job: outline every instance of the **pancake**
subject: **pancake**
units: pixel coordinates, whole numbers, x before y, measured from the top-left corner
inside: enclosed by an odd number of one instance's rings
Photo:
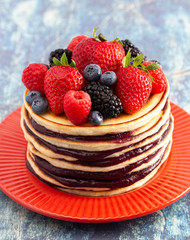
[[[29,153],[28,152],[27,159],[27,166],[30,171],[40,180],[54,187],[58,188],[58,189],[69,193],[74,194],[93,197],[106,196],[110,196],[123,193],[126,192],[131,191],[142,186],[146,183],[152,178],[153,178],[161,166],[166,160],[170,152],[171,146],[171,142],[170,142],[162,156],[162,161],[157,164],[153,169],[149,169],[149,171],[145,172],[145,175],[138,175],[139,177],[138,181],[133,182],[128,186],[117,188],[111,190],[108,188],[100,188],[94,187],[93,189],[88,187],[83,187],[81,190],[81,187],[69,187],[60,183],[60,178],[59,180],[57,179],[55,180],[52,175],[48,175],[41,170],[35,162]]]
[[[121,170],[121,168],[123,168],[135,163],[138,161],[140,161],[148,156],[150,156],[160,149],[164,146],[166,146],[171,139],[172,138],[173,124],[173,118],[171,118],[170,122],[164,130],[165,130],[161,137],[160,136],[158,141],[153,141],[152,136],[149,140],[149,145],[144,145],[144,147],[136,146],[136,145],[125,150],[125,153],[121,152],[120,151],[120,156],[115,158],[115,162],[113,158],[110,158],[112,159],[106,158],[101,160],[93,161],[93,165],[89,162],[84,165],[81,161],[71,161],[73,162],[66,161],[62,159],[57,159],[51,158],[42,154],[37,150],[35,148],[30,142],[28,145],[28,150],[34,154],[35,155],[46,160],[47,161],[53,166],[60,168],[75,170],[82,171],[95,172],[99,172],[104,173],[115,170]],[[106,162],[107,161],[112,162],[112,165],[102,167],[101,165],[102,161]]]
[[[25,99],[28,89],[24,95],[24,102],[21,113],[21,125],[25,137],[28,142],[27,153],[27,160],[26,164],[29,170],[40,180],[60,190],[73,194],[88,196],[109,196],[126,192],[133,190],[142,186],[152,179],[162,165],[167,160],[171,147],[174,122],[168,98],[169,86],[163,93],[151,95],[149,99],[142,109],[133,115],[122,114],[116,118],[109,119],[105,119],[101,126],[94,126],[89,123],[78,126],[73,125],[64,114],[56,115],[49,110],[45,113],[41,115],[35,114]]]

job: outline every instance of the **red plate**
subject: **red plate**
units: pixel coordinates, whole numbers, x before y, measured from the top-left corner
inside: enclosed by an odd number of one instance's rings
[[[32,175],[25,167],[26,155],[26,143],[20,125],[20,108],[11,113],[0,125],[0,186],[1,190],[16,202],[38,213],[51,217],[64,220],[79,222],[111,222],[124,220],[139,217],[156,211],[167,206],[180,198],[190,190],[190,115],[175,104],[171,104],[175,122],[172,150],[168,160],[151,181],[141,188],[131,192],[111,197],[85,197],[68,194],[55,189],[41,182]]]

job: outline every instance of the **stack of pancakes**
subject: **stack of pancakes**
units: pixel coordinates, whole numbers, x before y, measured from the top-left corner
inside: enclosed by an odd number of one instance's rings
[[[168,98],[168,88],[164,93],[151,95],[148,101],[142,109],[133,115],[121,114],[118,118],[107,119],[99,126],[94,126],[89,123],[79,126],[75,126],[68,120],[64,114],[60,115],[55,115],[49,109],[44,115],[38,115],[33,112],[30,105],[26,102],[25,97],[28,91],[25,92],[21,118],[21,124],[25,137],[28,142],[27,155],[27,167],[34,175],[42,181],[51,185],[59,189],[70,193],[88,196],[108,196],[133,190],[143,185],[153,177],[169,155],[172,142],[173,120],[170,110],[170,106]]]

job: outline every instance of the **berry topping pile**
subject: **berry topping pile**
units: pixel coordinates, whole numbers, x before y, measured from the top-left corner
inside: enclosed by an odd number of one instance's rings
[[[120,114],[132,114],[140,110],[146,103],[151,95],[162,93],[167,87],[167,80],[158,61],[156,60],[147,61],[143,53],[132,43],[128,39],[124,40],[115,39],[110,41],[101,33],[96,35],[97,29],[94,29],[92,37],[81,35],[74,37],[66,48],[56,49],[50,53],[49,64],[33,63],[24,69],[22,76],[22,81],[29,91],[26,96],[26,101],[31,107],[34,113],[39,114],[43,114],[47,111],[51,111],[55,114],[65,114],[68,119],[75,125],[81,125],[88,122],[95,126],[99,126],[107,118],[115,118],[120,116]]]

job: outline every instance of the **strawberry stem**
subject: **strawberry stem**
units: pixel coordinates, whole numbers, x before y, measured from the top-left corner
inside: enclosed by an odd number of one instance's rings
[[[101,32],[98,36],[98,37],[102,42],[106,42],[107,40],[107,39]]]
[[[96,37],[96,33],[99,28],[94,28],[93,31],[93,37],[96,41],[101,42],[116,42],[122,45],[123,46],[122,42],[120,41],[118,37],[113,40],[108,41],[106,37],[101,33],[97,36]]]

